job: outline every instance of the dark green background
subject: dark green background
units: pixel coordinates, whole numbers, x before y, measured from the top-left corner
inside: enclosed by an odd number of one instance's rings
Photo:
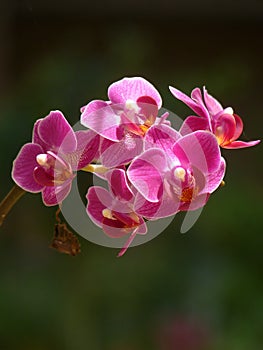
[[[185,235],[178,233],[184,215],[179,215],[163,233],[151,242],[132,249],[121,259],[116,258],[117,250],[95,245],[81,238],[82,253],[76,257],[66,256],[48,248],[53,232],[55,208],[44,208],[40,195],[26,194],[14,208],[1,229],[0,248],[0,348],[6,350],[90,350],[259,350],[263,348],[263,324],[262,149],[262,145],[244,150],[223,150],[227,163],[226,186],[213,195],[195,226]],[[259,2],[231,2],[229,9],[226,1],[210,3],[203,1],[196,3],[190,1],[154,3],[129,1],[125,4],[117,1],[90,3],[79,0],[75,3],[24,1],[7,2],[1,13],[1,60],[0,131],[1,153],[0,191],[2,198],[12,186],[10,175],[13,160],[23,144],[30,141],[32,126],[35,120],[48,114],[50,110],[61,109],[72,125],[78,121],[80,107],[95,97],[105,99],[108,84],[125,76],[142,76],[151,81],[160,91],[166,108],[173,111],[183,118],[192,112],[169,94],[168,85],[174,85],[188,94],[195,86],[204,86],[226,106],[232,106],[243,119],[245,126],[244,140],[262,138],[263,123],[262,112],[262,8]]]

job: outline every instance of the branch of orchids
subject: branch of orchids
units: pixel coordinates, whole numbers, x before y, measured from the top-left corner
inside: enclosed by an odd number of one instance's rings
[[[3,223],[8,214],[17,202],[17,201],[27,192],[17,185],[14,185],[13,187],[2,201],[1,200],[0,207],[0,225],[1,227]]]

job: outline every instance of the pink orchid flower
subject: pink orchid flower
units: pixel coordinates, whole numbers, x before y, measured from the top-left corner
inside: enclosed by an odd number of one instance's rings
[[[231,107],[223,108],[221,104],[216,99],[210,95],[204,87],[203,90],[203,95],[199,88],[194,89],[191,94],[191,98],[180,91],[170,86],[170,91],[175,97],[183,102],[196,113],[200,117],[194,116],[189,116],[184,122],[180,130],[180,132],[184,135],[197,130],[210,130],[216,137],[220,146],[223,148],[231,149],[251,147],[259,143],[261,140],[257,140],[248,142],[237,140],[243,131],[243,123],[241,118],[235,113]]]
[[[162,100],[158,92],[153,85],[146,80],[140,77],[134,77],[132,78],[125,78],[110,85],[108,89],[108,93],[109,101],[94,100],[82,108],[81,123],[85,126],[99,134],[104,138],[101,148],[101,160],[103,165],[107,167],[113,167],[128,163],[136,156],[141,153],[143,146],[143,138],[147,131],[156,121],[159,109],[161,108]]]
[[[215,136],[209,132],[205,131],[198,131],[181,137],[172,145],[172,153],[169,145],[169,150],[165,151],[166,146],[160,143],[160,146],[156,148],[150,148],[140,155],[135,158],[131,163],[127,171],[127,175],[131,183],[146,200],[154,203],[161,202],[159,210],[163,217],[175,214],[179,211],[194,210],[199,208],[205,205],[211,193],[217,189],[221,183],[225,172],[225,161],[221,156],[219,147]],[[159,131],[158,138],[161,136]]]
[[[106,177],[108,181],[109,191],[102,187],[96,186],[89,188],[87,195],[88,204],[87,207],[87,212],[92,221],[98,226],[102,228],[105,234],[113,238],[119,238],[131,234],[121,250],[118,255],[120,257],[125,253],[137,234],[143,235],[147,233],[147,227],[143,217],[135,211],[134,206],[136,197],[128,182],[126,174],[123,169],[112,169],[107,172]],[[153,217],[156,210],[156,205],[148,205],[147,210],[147,214]],[[146,202],[144,198],[143,205]]]
[[[45,205],[52,206],[62,202],[68,194],[71,188],[71,183],[75,175],[74,171],[81,169],[91,162],[96,154],[99,143],[99,136],[91,131],[77,131],[75,133],[63,115],[60,111],[51,111],[47,117],[37,120],[34,126],[33,133],[32,142],[24,145],[14,161],[12,173],[12,177],[16,184],[25,190],[33,193],[42,192],[42,198]]]

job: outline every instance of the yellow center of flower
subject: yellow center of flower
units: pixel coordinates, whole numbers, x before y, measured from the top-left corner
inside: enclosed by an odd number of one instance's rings
[[[117,220],[113,215],[111,210],[107,208],[106,208],[102,210],[102,213],[103,217],[108,218],[106,219]]]
[[[185,181],[185,177],[186,173],[185,169],[181,167],[177,167],[174,171],[174,175],[175,177],[183,182]]]

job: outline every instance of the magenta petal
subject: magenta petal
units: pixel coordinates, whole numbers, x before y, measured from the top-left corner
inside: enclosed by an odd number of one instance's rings
[[[181,161],[183,166],[188,166],[188,165],[197,167],[200,171],[206,174],[217,170],[220,164],[221,157],[220,150],[218,145],[217,140],[213,134],[207,131],[197,131],[192,133],[185,136],[178,140],[174,146],[173,150],[175,154]]]
[[[186,135],[195,131],[202,130],[209,130],[209,124],[207,120],[207,119],[200,117],[194,116],[190,116],[186,118],[181,127],[179,133],[180,131],[181,135]]]
[[[53,206],[62,203],[62,201],[66,198],[69,193],[71,189],[71,181],[69,181],[60,186],[47,187],[46,186],[42,192],[42,197],[43,203],[47,206]]]
[[[143,116],[145,119],[145,123],[148,125],[153,125],[155,121],[158,114],[158,108],[157,104],[155,100],[148,96],[142,96],[136,100],[137,104],[140,108],[140,116]]]
[[[36,182],[42,186],[54,186],[54,172],[53,170],[53,174],[51,173],[46,172],[43,167],[39,166],[36,166],[34,169],[33,173],[34,179]]]
[[[120,238],[127,235],[135,229],[133,228],[126,228],[124,223],[119,220],[115,220],[107,219],[107,218],[103,220],[102,227],[104,233],[108,236],[112,238]]]
[[[102,211],[107,208],[111,208],[113,203],[113,199],[112,197],[107,190],[102,187],[97,186],[93,186],[91,187],[90,187],[87,193],[86,197],[88,201],[87,208],[87,212],[89,216],[94,223],[100,227],[102,227],[103,220],[105,219],[103,215]]]
[[[30,143],[26,143],[21,149],[13,163],[12,177],[16,184],[25,190],[33,193],[40,192],[43,188],[43,186],[37,183],[34,178],[33,173],[35,168],[39,165],[36,160],[36,155],[43,153],[43,150],[40,145]]]
[[[35,123],[33,129],[32,142],[41,146],[44,151],[48,151],[49,149],[48,145],[43,141],[39,135],[39,126],[43,119],[38,119]]]
[[[177,140],[181,137],[180,133],[175,130],[167,125],[163,124],[159,125],[155,125],[150,128],[147,132],[144,139],[145,145],[145,150],[147,150],[153,148],[159,148],[163,150],[166,154],[173,158],[174,156],[173,150],[173,146]]]
[[[130,246],[137,234],[146,234],[147,232],[147,227],[145,223],[143,222],[144,223],[140,225],[139,229],[135,229],[132,233],[128,239],[125,243],[123,247],[118,254],[118,257],[122,257],[126,252],[127,250]]]
[[[108,91],[108,95],[110,99],[113,103],[126,103],[127,100],[137,101],[137,99],[143,96],[148,96],[152,98],[156,103],[159,109],[162,104],[162,100],[160,94],[152,84],[143,78],[139,77],[134,77],[132,78],[124,78],[110,85]]]
[[[81,116],[81,124],[97,133],[106,138],[113,141],[119,141],[120,137],[119,138],[118,128],[121,122],[121,118],[120,117],[112,106],[107,104],[102,108],[97,108],[99,109],[94,108],[94,111],[90,112],[89,106],[87,106]]]
[[[246,148],[254,146],[260,143],[262,141],[260,140],[254,140],[256,141],[251,141],[247,142],[243,141],[234,141],[228,144],[223,146],[223,148],[228,149],[235,149]]]
[[[207,202],[210,196],[210,194],[208,193],[205,193],[198,195],[194,200],[190,202],[182,203],[180,207],[180,211],[191,211],[196,210],[204,206]]]
[[[206,176],[206,184],[205,186],[200,193],[200,194],[205,193],[211,193],[215,191],[220,185],[223,180],[225,173],[226,167],[226,163],[223,157],[221,157],[221,161],[218,170],[211,173]]]
[[[143,140],[141,137],[127,133],[124,138],[124,139],[119,142],[112,144],[102,152],[101,157],[101,161],[104,166],[109,168],[118,166],[129,163],[130,161],[142,152],[143,148]],[[102,149],[104,149],[103,142],[102,145]]]
[[[43,141],[45,143],[49,146],[49,150],[53,150],[57,151],[59,149],[61,151],[66,153],[74,151],[76,147],[76,138],[74,133],[70,125],[60,111],[51,111],[48,116],[41,120],[38,127],[38,132],[39,136]]]
[[[191,99],[198,103],[202,105],[204,104],[202,94],[200,88],[196,88],[192,90],[191,95]]]
[[[123,247],[118,254],[117,257],[122,257],[124,255],[131,244],[136,236],[137,233],[136,230],[134,230],[126,242]]]
[[[169,88],[172,95],[184,103],[196,113],[200,116],[209,119],[209,116],[205,108],[201,105],[200,105],[185,94],[183,93],[179,90],[175,88],[170,86]]]
[[[235,133],[236,128],[236,124],[234,116],[229,114],[224,114],[224,113],[217,116],[215,117],[216,121],[214,129],[214,133],[218,140],[218,142],[223,148],[223,146],[228,144],[233,138]]]
[[[100,136],[92,131],[90,130],[81,130],[76,132],[75,131],[75,135],[77,140],[77,147],[75,151],[64,156],[63,157],[71,166],[73,170],[79,170],[83,168],[92,162],[96,155],[99,149],[100,141]]]
[[[243,122],[241,118],[236,114],[233,114],[233,116],[235,120],[236,126],[234,134],[232,139],[235,140],[239,139],[238,138],[241,134],[243,130]]]
[[[177,213],[179,208],[180,202],[176,202],[171,198],[164,193],[163,197],[162,198],[159,202],[155,203],[150,202],[146,200],[145,199],[140,193],[137,193],[135,201],[134,206],[136,213],[148,219],[155,219],[168,217]]]
[[[109,182],[110,189],[114,196],[121,200],[128,201],[132,200],[134,196],[132,191],[129,185],[128,186],[127,177],[125,171],[122,169],[115,169],[108,171],[105,176]]]
[[[108,106],[109,104],[110,103],[102,100],[93,100],[85,106],[81,108],[81,110],[82,114],[85,110],[85,115],[87,115],[95,112],[100,109]]]
[[[141,216],[145,217],[146,218],[155,218],[155,215],[159,208],[161,203],[159,202],[155,202],[155,203],[147,201],[138,191],[135,197],[134,206],[134,208],[135,212]]]
[[[223,108],[221,104],[213,97],[209,94],[208,93],[205,87],[203,89],[204,96],[204,100],[207,108],[209,112],[212,116],[216,115],[218,113],[223,110]]]
[[[163,151],[159,149],[151,149],[146,151],[134,160],[129,167],[127,173],[129,179],[134,186],[148,201],[153,202],[158,202],[162,196],[163,192],[163,180],[164,172],[167,167],[166,159],[165,155]]]

